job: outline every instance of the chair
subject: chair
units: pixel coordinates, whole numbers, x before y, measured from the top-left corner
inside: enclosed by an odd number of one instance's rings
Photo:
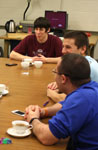
[[[97,61],[98,60],[98,39],[94,47],[94,57]]]
[[[4,57],[4,54],[3,49],[0,45],[0,57]]]
[[[89,55],[92,57],[94,57],[94,50],[95,44],[90,44],[89,47]]]
[[[95,60],[98,62],[98,59]]]

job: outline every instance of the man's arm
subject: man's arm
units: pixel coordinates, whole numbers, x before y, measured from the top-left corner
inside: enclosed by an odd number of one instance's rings
[[[60,57],[53,57],[55,58],[51,57],[46,57],[40,54],[37,56],[40,56],[35,59],[41,61],[44,63],[57,63],[59,61]]]
[[[42,113],[42,114],[46,114],[43,112],[44,109],[44,111],[47,110],[47,116],[52,116],[56,115],[56,114],[62,107],[63,106],[59,103],[57,103],[49,107],[42,108]]]
[[[33,107],[29,106],[28,108],[28,112],[26,116],[27,121],[28,121],[29,123],[32,118],[37,118],[39,119],[34,119],[32,122],[33,128],[33,132],[35,135],[39,140],[42,144],[46,145],[50,145],[54,144],[58,142],[58,140],[52,133],[49,128],[49,125],[47,124],[45,124],[40,121],[39,122],[40,114],[40,108],[39,106],[35,106]],[[49,115],[54,114],[57,112],[55,112],[53,113],[53,109],[54,109],[57,111],[57,110],[60,106],[60,104],[58,108],[58,106],[59,105],[54,105],[56,106],[51,107],[50,111],[49,108],[47,108]],[[56,109],[54,108],[56,107],[57,107]]]
[[[25,56],[21,54],[14,51],[13,50],[10,54],[10,58],[16,60],[20,60],[21,61],[26,58],[30,58],[32,57]]]
[[[28,117],[29,111],[33,111],[33,113],[36,109],[37,106],[39,108],[40,116],[39,118],[42,117],[54,116],[62,107],[63,106],[59,103],[57,103],[49,107],[42,108],[37,105],[28,105],[30,106],[26,107],[25,112],[25,117],[24,118],[26,119]],[[30,120],[32,118],[31,116]],[[47,112],[47,116],[46,114]],[[29,117],[30,117],[30,116],[29,115]]]
[[[45,124],[36,119],[35,119],[32,124],[33,126],[33,132],[35,135],[39,140],[42,144],[47,145],[52,145],[58,142],[58,140],[52,133],[49,128],[49,125],[47,124]]]
[[[51,100],[55,101],[53,102],[58,102],[64,100],[66,96],[67,95],[63,93],[59,93],[55,90],[47,89],[47,95],[50,99],[51,97]]]
[[[53,58],[52,56],[52,58],[48,57],[47,59],[46,57],[46,63],[57,63],[59,61],[60,57]]]
[[[51,82],[53,83],[48,84],[47,89],[47,96],[53,100],[54,102],[58,102],[64,100],[66,96],[67,95],[63,93],[59,93],[58,88],[56,82]]]
[[[35,60],[37,56],[33,57],[26,56],[14,51],[13,50],[10,54],[10,59],[19,60],[21,61],[26,58],[30,58],[31,60],[31,57],[33,62]]]

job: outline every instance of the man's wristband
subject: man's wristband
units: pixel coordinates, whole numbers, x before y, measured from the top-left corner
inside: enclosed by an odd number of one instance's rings
[[[43,108],[45,112],[44,116],[47,117],[48,116],[48,112],[47,108]]]
[[[29,123],[29,124],[33,124],[31,123],[36,119],[40,120],[38,119],[40,118],[32,118]]]

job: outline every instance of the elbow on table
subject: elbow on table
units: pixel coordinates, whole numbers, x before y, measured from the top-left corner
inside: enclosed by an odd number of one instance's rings
[[[55,144],[57,142],[50,141],[45,138],[46,139],[41,139],[40,141],[42,144],[47,146]]]
[[[15,59],[15,53],[16,52],[12,51],[9,56],[10,59]]]
[[[44,136],[42,135],[39,137],[38,138],[42,144],[47,146],[52,145],[58,142],[58,139],[56,138],[52,138],[47,136],[49,135]]]
[[[9,56],[10,59],[13,59],[13,52],[11,52]]]

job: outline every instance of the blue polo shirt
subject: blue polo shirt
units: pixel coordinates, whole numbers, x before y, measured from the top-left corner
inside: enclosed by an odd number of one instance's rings
[[[63,105],[62,106],[61,110],[57,112],[55,116],[50,120],[49,121],[49,126],[50,130],[55,137],[59,139],[65,138],[69,136],[71,136],[73,139],[74,143],[77,147],[76,150],[98,150],[98,83],[92,81],[88,83],[83,85],[79,88],[67,96],[65,101],[59,102]]]

